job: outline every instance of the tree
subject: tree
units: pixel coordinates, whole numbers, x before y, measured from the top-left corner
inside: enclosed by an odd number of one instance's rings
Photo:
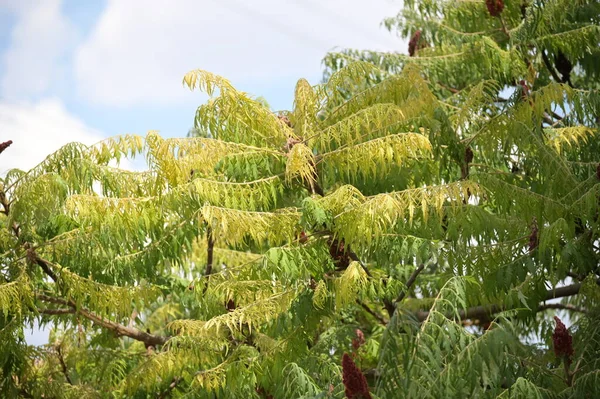
[[[265,104],[234,88],[226,79],[198,69],[185,75],[184,84],[211,94],[211,101],[199,107],[188,138],[163,140],[157,133],[113,138],[89,147],[75,143],[65,146],[29,172],[11,170],[2,181],[1,269],[4,282],[0,285],[2,392],[21,397],[331,397],[594,397],[599,375],[600,178],[598,129],[598,21],[600,10],[598,3],[554,1],[535,3],[406,1],[402,15],[385,23],[412,37],[410,56],[351,51],[326,56],[326,81],[316,87],[299,80],[292,112],[273,113]],[[25,345],[22,329],[34,321],[55,326],[49,345],[35,348]],[[149,171],[131,172],[109,166],[109,162],[144,154]],[[570,313],[568,318],[552,320],[556,308]],[[545,346],[529,342],[534,333]]]

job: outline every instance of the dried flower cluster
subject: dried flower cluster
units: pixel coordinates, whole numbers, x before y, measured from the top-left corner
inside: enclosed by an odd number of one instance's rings
[[[489,13],[492,17],[496,17],[500,15],[502,12],[504,8],[504,4],[503,0],[486,0],[486,5]]]
[[[556,323],[556,326],[552,337],[555,355],[560,358],[564,358],[568,365],[571,363],[571,357],[573,356],[574,352],[572,340],[572,337],[564,324],[556,315],[554,319]]]
[[[361,346],[365,344],[365,339],[364,334],[360,329],[356,329],[355,333],[357,338],[353,338],[352,342],[352,346],[354,350],[358,350]]]
[[[8,141],[0,143],[0,153],[1,153],[6,149],[13,143],[12,140],[8,140]]]
[[[352,399],[372,399],[368,389],[368,385],[365,376],[352,360],[351,356],[346,353],[345,352],[342,359],[343,379],[343,383],[345,387],[345,393],[347,398]]]
[[[535,218],[534,218],[531,229],[531,233],[529,237],[529,252],[531,252],[537,248],[539,244],[539,232],[537,222]]]
[[[410,39],[408,49],[409,56],[414,56],[416,52],[421,36],[421,31],[417,30]]]

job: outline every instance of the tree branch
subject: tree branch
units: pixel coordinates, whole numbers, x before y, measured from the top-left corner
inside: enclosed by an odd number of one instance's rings
[[[76,312],[74,309],[70,308],[61,308],[59,309],[38,309],[37,312],[42,314],[51,315],[60,315],[71,314],[75,314]]]
[[[360,259],[355,252],[352,251],[348,245],[347,250],[348,254],[350,258],[351,259],[359,263],[365,272],[369,277],[373,277],[371,273],[366,266]]]
[[[488,305],[486,306],[476,306],[459,312],[459,316],[461,320],[466,319],[478,319],[482,320],[489,319],[493,314],[510,309],[504,308],[498,305]],[[547,291],[545,297],[544,301],[564,297],[572,296],[578,294],[582,285],[580,282],[572,285],[557,288]],[[417,311],[415,314],[416,318],[422,322],[428,318],[430,311]],[[538,311],[539,307],[535,310]]]
[[[546,67],[551,74],[554,80],[559,83],[563,83],[562,79],[559,77],[557,73],[546,54],[544,50],[541,51],[543,61]]]
[[[205,293],[208,288],[209,284],[208,278],[212,272],[214,253],[214,240],[212,236],[212,230],[210,226],[207,229],[207,264],[204,275],[206,276],[206,281],[203,288],[203,293]]]
[[[169,396],[172,390],[183,380],[182,377],[174,377],[173,380],[169,386],[162,392],[157,396],[157,399],[163,399]]]
[[[550,309],[568,310],[585,314],[587,314],[587,310],[586,309],[567,304],[562,304],[558,303],[556,304],[543,304],[539,306],[537,310],[538,312]]]
[[[388,322],[385,319],[375,312],[367,305],[363,302],[358,299],[356,301],[363,309],[377,320],[381,324],[385,326]]]
[[[32,255],[36,264],[40,266],[46,275],[48,275],[56,284],[58,279],[58,277],[57,276],[51,268],[51,263],[41,258],[36,254],[32,248],[27,249]]]
[[[37,294],[35,297],[42,301],[67,306],[74,310],[74,313],[78,314],[91,321],[98,326],[111,330],[121,336],[126,336],[139,341],[143,342],[148,346],[164,345],[168,341],[169,337],[156,335],[145,332],[132,327],[128,327],[104,318],[84,308],[78,308],[74,302],[65,300],[61,298],[52,297],[42,294]]]
[[[395,300],[396,304],[404,299],[408,291],[412,286],[415,282],[419,274],[421,273],[425,266],[424,264],[420,264],[413,272],[407,281],[405,288],[406,289],[403,289]]]
[[[74,385],[73,384],[69,376],[67,371],[67,367],[64,361],[64,360],[61,349],[62,342],[61,344],[56,346],[56,349],[60,364],[61,364],[61,368],[64,375],[67,381],[70,385]]]

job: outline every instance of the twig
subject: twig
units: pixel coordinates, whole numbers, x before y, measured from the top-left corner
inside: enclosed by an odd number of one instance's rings
[[[72,301],[68,301],[64,299],[53,297],[43,294],[37,294],[36,298],[42,301],[70,307],[75,313],[84,317],[99,326],[113,331],[119,335],[128,337],[143,342],[147,345],[155,346],[164,344],[168,341],[169,337],[156,335],[145,332],[132,327],[128,327],[104,318],[84,308],[79,307]]]
[[[214,240],[212,236],[212,230],[210,226],[207,229],[207,264],[206,269],[204,275],[207,277],[205,285],[204,283],[203,294],[207,291],[209,284],[209,280],[208,282],[209,277],[212,272],[214,252]]]
[[[465,310],[461,310],[458,314],[461,320],[468,319],[477,319],[482,320],[489,319],[491,315],[510,309],[508,308],[504,308],[500,305],[492,304],[494,305],[472,307]],[[547,291],[544,300],[545,301],[558,298],[572,296],[578,294],[582,285],[581,283],[577,283],[571,285],[550,290]],[[415,316],[420,322],[426,320],[429,315],[429,311],[416,311]],[[447,317],[451,318],[454,316],[450,315]]]
[[[586,309],[577,307],[572,305],[564,304],[542,304],[544,305],[539,305],[537,310],[538,312],[550,309],[568,310],[585,314],[587,314],[587,310]]]
[[[174,377],[173,380],[169,386],[162,392],[157,396],[157,399],[163,399],[169,396],[172,390],[183,380],[182,377]]]
[[[373,277],[371,273],[366,266],[360,259],[355,252],[354,252],[348,247],[347,246],[347,251],[350,258],[351,259],[359,263],[365,272],[369,277]]]
[[[408,291],[412,286],[415,282],[418,276],[422,271],[424,269],[425,265],[422,263],[415,269],[407,281],[405,288],[406,289],[403,289],[395,300],[396,304],[404,299]]]
[[[60,315],[71,314],[75,314],[76,312],[74,309],[70,308],[62,308],[58,309],[37,309],[38,313],[49,315]]]
[[[552,65],[544,50],[541,51],[543,61],[546,67],[551,74],[554,80],[559,83],[563,83],[562,79],[559,77],[556,71]]]
[[[437,82],[438,85],[444,89],[448,90],[449,91],[454,94],[456,94],[460,92],[461,90],[456,89],[443,84],[439,82]]]
[[[36,252],[32,252],[35,260],[35,263],[39,265],[45,273],[46,274],[56,283],[57,283],[58,279],[56,274],[54,272],[50,267],[51,263],[41,258],[34,253]],[[34,251],[31,247],[28,251]]]
[[[73,384],[69,376],[67,371],[67,367],[64,361],[63,354],[62,356],[61,348],[62,342],[58,346],[57,344],[56,349],[61,367],[63,373],[67,381],[70,385],[74,385]]]
[[[356,302],[361,305],[362,308],[368,313],[378,320],[379,323],[385,326],[388,322],[382,317],[375,312],[367,305],[363,302],[358,299],[357,298]]]

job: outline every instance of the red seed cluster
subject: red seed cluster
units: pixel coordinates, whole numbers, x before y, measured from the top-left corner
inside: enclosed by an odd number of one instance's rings
[[[368,385],[365,376],[352,360],[351,356],[346,353],[345,352],[342,359],[343,383],[345,387],[345,394],[348,399],[372,399],[368,389]]]
[[[409,56],[414,56],[418,48],[418,45],[420,41],[421,35],[421,31],[417,30],[410,39],[408,48]]]
[[[500,15],[502,12],[504,8],[504,4],[503,0],[486,0],[486,5],[489,13],[492,17],[496,17]]]
[[[0,153],[1,153],[9,147],[13,142],[12,140],[8,140],[8,141],[0,143]]]
[[[568,365],[571,363],[571,357],[573,356],[574,352],[572,340],[572,337],[564,324],[556,315],[554,318],[556,325],[554,332],[552,335],[554,351],[557,357],[564,358]]]
[[[364,334],[360,329],[356,329],[355,333],[357,337],[352,340],[352,346],[354,350],[358,350],[361,346],[365,344],[365,339]]]

